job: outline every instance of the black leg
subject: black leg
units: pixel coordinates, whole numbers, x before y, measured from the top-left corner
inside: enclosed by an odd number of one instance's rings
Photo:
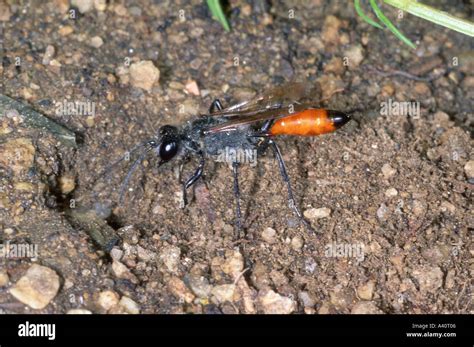
[[[236,201],[236,222],[235,224],[239,233],[242,227],[241,224],[241,218],[240,197],[240,192],[238,180],[238,169],[239,163],[237,162],[233,162],[232,164],[234,180],[234,194]]]
[[[220,111],[224,108],[223,107],[219,99],[215,99],[211,104],[209,111],[211,115],[212,114],[216,112],[216,111]]]
[[[202,175],[204,167],[205,161],[204,156],[201,155],[201,159],[199,165],[191,177],[184,183],[183,184],[183,206],[184,204],[183,209],[188,204],[187,195],[187,189],[193,185]]]
[[[270,139],[271,138],[266,136],[268,136],[268,132],[270,128],[273,123],[273,120],[267,120],[260,129],[259,134],[257,135],[261,135],[262,139],[260,144],[259,144],[257,149],[258,153],[258,155],[265,153],[268,147]]]
[[[280,172],[283,179],[287,186],[288,194],[288,203],[290,208],[292,208],[298,217],[305,225],[311,232],[315,232],[308,221],[306,220],[298,207],[294,198],[292,189],[289,177],[287,173],[285,164],[283,159],[279,148],[274,141],[270,139],[268,142],[271,145],[279,165]]]

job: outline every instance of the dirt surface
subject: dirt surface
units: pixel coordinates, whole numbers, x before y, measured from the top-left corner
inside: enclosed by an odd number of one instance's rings
[[[63,313],[67,312],[124,313],[472,313],[472,256],[474,160],[471,135],[474,97],[474,56],[472,39],[405,14],[397,25],[418,44],[413,51],[387,32],[381,32],[363,23],[346,1],[255,2],[232,1],[229,17],[233,30],[228,33],[211,17],[205,4],[198,1],[171,1],[89,2],[56,0],[47,4],[31,1],[22,6],[1,1],[3,34],[2,94],[29,105],[78,134],[78,148],[64,146],[49,133],[24,128],[20,117],[1,117],[0,239],[4,243],[38,245],[37,258],[3,257],[0,261],[0,311],[8,313]],[[259,156],[257,167],[242,166],[240,183],[246,236],[234,239],[234,205],[232,172],[227,164],[207,162],[204,179],[189,193],[190,206],[180,209],[182,197],[177,162],[158,167],[152,155],[133,176],[123,206],[117,206],[118,192],[131,161],[114,167],[109,176],[93,181],[115,160],[142,141],[149,139],[162,124],[178,125],[206,112],[213,98],[220,98],[226,106],[248,98],[291,79],[323,84],[325,96],[342,87],[325,105],[341,111],[356,110],[350,123],[335,133],[314,138],[278,138],[298,202],[317,233],[312,236],[287,207],[286,192],[273,155]],[[461,17],[473,19],[473,1],[437,1],[435,5]],[[57,104],[66,101],[94,103],[94,115],[60,114]],[[385,114],[383,104],[390,101],[419,103],[419,114]],[[194,159],[183,167],[185,177],[193,172],[198,160]],[[396,22],[397,10],[384,6],[387,15]],[[43,285],[51,295],[36,298]],[[35,277],[25,289],[24,277]],[[397,71],[411,72],[411,79]],[[33,263],[46,267],[31,269]]]

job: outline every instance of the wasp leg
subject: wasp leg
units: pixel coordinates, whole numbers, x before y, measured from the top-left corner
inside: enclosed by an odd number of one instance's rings
[[[258,154],[259,155],[261,155],[265,153],[268,147],[270,139],[269,137],[270,135],[268,131],[270,128],[273,122],[273,120],[267,120],[260,129],[258,133],[250,135],[250,136],[259,137],[262,139],[257,148]]]
[[[241,218],[240,197],[240,192],[238,180],[238,169],[239,163],[237,162],[233,162],[232,164],[234,180],[234,194],[236,201],[236,222],[235,224],[239,234],[242,227],[241,222]]]
[[[209,111],[210,114],[212,114],[216,112],[216,111],[220,111],[224,108],[223,107],[219,99],[215,99],[211,104]]]
[[[193,185],[202,175],[204,167],[205,161],[204,156],[201,156],[201,159],[199,164],[197,168],[191,177],[184,183],[183,184],[182,188],[183,198],[183,209],[188,204],[187,193],[187,189]]]
[[[283,179],[287,186],[288,194],[288,203],[290,208],[292,208],[298,217],[305,225],[310,231],[314,233],[315,231],[310,224],[304,217],[297,205],[294,198],[292,189],[289,177],[287,173],[286,167],[279,148],[274,141],[270,139],[268,142],[271,146],[276,157],[278,162],[281,175]]]

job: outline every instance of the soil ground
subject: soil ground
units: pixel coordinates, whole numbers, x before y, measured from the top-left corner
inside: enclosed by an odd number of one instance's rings
[[[28,105],[78,134],[77,150],[61,145],[51,134],[23,128],[10,119],[2,118],[2,155],[8,156],[8,142],[26,138],[32,142],[16,160],[16,170],[3,164],[0,187],[0,237],[3,242],[38,244],[38,259],[1,259],[0,272],[6,280],[0,286],[0,309],[7,313],[64,313],[78,308],[97,313],[136,312],[118,298],[130,298],[141,313],[291,313],[472,313],[473,150],[472,133],[474,92],[474,56],[472,39],[409,15],[397,20],[397,11],[387,6],[383,10],[418,45],[414,51],[386,31],[382,32],[364,23],[346,1],[256,2],[232,1],[229,18],[233,31],[227,32],[211,17],[205,4],[198,1],[130,1],[99,4],[70,19],[68,1],[57,0],[46,4],[33,1],[20,5],[1,3],[8,10],[3,19],[3,82],[1,93]],[[132,178],[123,206],[117,207],[117,193],[130,162],[113,168],[111,178],[94,179],[114,161],[165,124],[180,125],[206,112],[214,97],[228,105],[244,100],[262,91],[294,79],[323,84],[325,95],[344,87],[324,105],[341,111],[357,109],[351,122],[337,132],[314,138],[278,138],[298,202],[318,233],[312,236],[290,211],[276,161],[270,153],[258,159],[258,167],[242,166],[240,180],[245,236],[234,238],[234,206],[232,173],[228,165],[208,162],[204,178],[189,194],[191,203],[181,210],[181,188],[173,162],[158,168],[152,155]],[[36,311],[13,297],[10,292],[33,262],[54,270],[59,277],[60,289],[45,308]],[[152,61],[161,75],[151,88],[140,88],[126,62]],[[57,114],[56,105],[64,100],[94,102],[95,116]],[[434,5],[464,18],[473,19],[473,1],[436,1]],[[419,103],[420,114],[383,113],[383,104],[389,101]],[[73,209],[94,211],[93,226],[70,217]],[[109,238],[101,244],[94,232],[115,234],[118,240],[111,252]],[[184,176],[191,174],[198,161],[194,159],[184,167]],[[196,95],[188,82],[195,81],[200,92]],[[51,58],[44,54],[50,45],[55,48]],[[104,302],[104,293],[111,294],[111,306]],[[420,78],[410,78],[396,71],[410,72]],[[15,57],[21,57],[21,66],[15,66]]]

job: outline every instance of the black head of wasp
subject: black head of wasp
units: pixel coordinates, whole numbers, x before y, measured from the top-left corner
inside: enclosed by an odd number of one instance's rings
[[[165,125],[160,128],[157,135],[134,148],[131,152],[139,151],[138,158],[133,161],[121,186],[119,202],[122,202],[126,188],[133,173],[140,163],[152,152],[158,159],[158,166],[163,165],[178,157],[195,156],[199,158],[199,163],[193,174],[182,183],[183,199],[183,207],[188,203],[187,190],[201,178],[207,159],[217,160],[224,153],[254,153],[261,156],[269,147],[274,154],[278,163],[281,176],[287,188],[289,206],[310,231],[314,231],[309,222],[305,219],[296,203],[288,174],[280,149],[275,140],[277,135],[315,136],[335,131],[349,121],[350,117],[347,113],[321,108],[312,103],[302,102],[303,99],[311,98],[314,91],[307,83],[294,82],[270,90],[250,100],[225,108],[216,100],[212,103],[208,114],[198,117],[178,127]],[[242,156],[230,156],[227,161],[232,165],[234,183],[233,188],[236,201],[236,228],[240,231],[242,227],[241,221],[240,194],[238,179],[238,171]]]

